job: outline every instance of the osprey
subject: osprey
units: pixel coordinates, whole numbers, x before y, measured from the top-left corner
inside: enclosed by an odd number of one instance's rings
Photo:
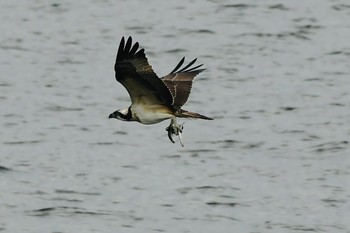
[[[170,125],[166,128],[170,140],[174,143],[173,135],[179,136],[182,147],[183,145],[181,134],[183,129],[183,124],[176,123],[176,118],[195,118],[208,120],[212,120],[212,118],[193,112],[186,111],[180,108],[187,102],[191,89],[194,77],[205,69],[199,69],[203,64],[193,66],[197,59],[195,59],[183,67],[182,66],[185,60],[184,56],[175,68],[167,75],[161,78],[156,75],[146,57],[144,49],[139,49],[139,43],[132,44],[132,37],[128,38],[126,44],[124,37],[121,38],[116,58],[116,62],[114,67],[116,80],[122,84],[129,93],[132,103],[130,107],[124,109],[120,109],[110,114],[108,118],[114,118],[125,121],[136,121],[145,124],[155,124],[167,119],[171,119]]]

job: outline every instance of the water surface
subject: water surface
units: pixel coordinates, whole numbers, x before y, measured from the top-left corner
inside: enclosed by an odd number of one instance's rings
[[[0,4],[0,65],[1,69],[0,86],[0,179],[0,231],[7,232],[211,232],[350,232],[350,210],[349,112],[350,4],[346,1],[260,1],[153,1],[146,3],[139,0],[123,1],[62,1],[56,2],[3,0]],[[184,55],[190,60],[196,57],[208,69],[197,77],[189,101],[184,108],[214,117],[214,122],[186,120],[184,132],[185,147],[169,142],[165,129],[168,122],[149,126],[106,119],[116,109],[129,106],[130,100],[124,88],[114,80],[113,64],[120,37],[130,35],[139,41],[155,71],[161,76],[171,71]]]

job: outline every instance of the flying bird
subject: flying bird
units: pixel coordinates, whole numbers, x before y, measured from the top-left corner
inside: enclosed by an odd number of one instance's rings
[[[210,120],[214,119],[197,113],[184,110],[181,108],[187,101],[191,90],[193,79],[205,69],[201,68],[203,64],[195,65],[196,58],[184,66],[185,58],[184,56],[174,69],[166,76],[159,78],[154,72],[145,55],[145,49],[139,49],[139,42],[132,44],[132,39],[130,36],[126,42],[123,36],[119,45],[114,68],[116,80],[124,86],[130,95],[131,101],[131,106],[127,108],[117,110],[110,114],[108,118],[114,118],[125,121],[135,121],[144,124],[155,124],[165,120],[170,119],[170,125],[166,128],[170,140],[174,143],[173,135],[179,136],[181,145],[183,146],[182,136],[183,124],[178,124],[175,118],[192,118]]]

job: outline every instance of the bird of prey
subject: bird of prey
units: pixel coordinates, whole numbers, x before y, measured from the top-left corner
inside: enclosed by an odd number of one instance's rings
[[[159,78],[154,72],[145,55],[144,49],[139,49],[139,42],[132,44],[132,39],[130,36],[126,42],[123,36],[119,45],[114,68],[116,80],[125,87],[129,94],[132,102],[130,107],[117,110],[110,114],[108,118],[114,118],[125,121],[135,121],[144,124],[155,124],[167,119],[171,120],[170,125],[166,128],[170,140],[174,143],[173,135],[179,136],[181,145],[183,146],[182,136],[183,124],[176,123],[176,118],[195,118],[208,120],[212,120],[212,118],[197,113],[184,110],[181,108],[186,102],[189,96],[191,90],[193,78],[205,69],[199,68],[204,64],[194,65],[197,59],[193,60],[183,67],[185,59],[184,56],[175,68],[166,76]]]

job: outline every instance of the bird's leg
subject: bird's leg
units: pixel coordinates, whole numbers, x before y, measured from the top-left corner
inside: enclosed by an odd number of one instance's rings
[[[183,148],[184,145],[182,139],[182,135],[181,135],[183,128],[183,124],[179,124],[176,122],[176,118],[172,118],[170,124],[166,129],[167,132],[168,130],[168,136],[171,142],[172,141],[174,144],[175,142],[173,138],[173,135],[179,136],[180,142]]]

